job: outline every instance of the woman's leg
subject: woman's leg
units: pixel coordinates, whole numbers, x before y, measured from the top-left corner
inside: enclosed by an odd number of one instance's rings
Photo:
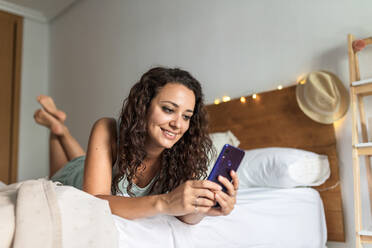
[[[49,168],[50,166],[49,175],[50,178],[61,168],[68,163],[69,159],[66,154],[61,144],[57,135],[50,131],[49,144]],[[62,123],[64,123],[67,115],[63,112],[58,110],[54,103],[53,99],[51,97],[43,95],[37,96],[37,101],[41,104],[45,111],[50,114]]]
[[[49,141],[50,151],[50,177],[52,176],[68,162],[77,157],[85,155],[84,151],[80,145],[73,136],[72,137],[67,127],[63,124],[66,118],[66,114],[64,112],[57,109],[53,101],[53,99],[48,96],[40,95],[37,99],[43,108],[36,111],[34,117],[36,122],[49,128],[50,130],[50,137]]]
[[[67,127],[63,125],[64,129],[63,127],[64,130],[61,135],[57,135],[58,137],[58,139],[66,155],[67,155],[68,161],[70,161],[75,158],[82,156],[84,156],[86,154],[85,152],[78,142],[70,133]]]
[[[59,140],[58,136],[50,132],[49,145],[49,178],[50,178],[60,169],[65,166],[68,162],[69,161],[67,156],[63,149],[63,148]]]

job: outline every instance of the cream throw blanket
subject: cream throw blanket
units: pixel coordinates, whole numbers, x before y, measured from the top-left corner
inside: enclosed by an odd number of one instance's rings
[[[25,248],[30,247],[47,248],[51,247],[55,248],[70,247],[117,247],[117,232],[111,214],[109,206],[107,201],[99,199],[79,190],[69,186],[57,186],[57,184],[44,179],[30,180],[6,186],[0,188],[0,248],[4,247]]]

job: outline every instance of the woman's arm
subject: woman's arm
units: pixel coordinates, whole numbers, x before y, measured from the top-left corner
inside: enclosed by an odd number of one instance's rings
[[[106,200],[109,202],[111,213],[127,219],[133,219],[149,217],[164,213],[165,211],[164,207],[160,198],[160,195],[147,196],[141,197],[135,197],[131,198],[131,197],[120,196],[106,195],[96,195],[96,197]]]
[[[116,125],[115,119],[109,118],[103,118],[94,123],[89,140],[85,164],[83,190],[102,199],[108,200],[112,213],[127,219],[143,218],[160,214],[167,214],[177,216],[186,215],[194,212],[196,200],[200,196],[204,200],[197,203],[206,206],[212,206],[214,202],[214,196],[212,192],[222,188],[217,184],[209,181],[188,181],[181,185],[168,194],[157,195],[133,198],[129,197],[111,195],[112,165],[113,151],[112,144],[116,144]]]
[[[112,142],[116,138],[115,125],[115,119],[111,118],[102,118],[97,120],[93,126],[91,132],[89,139],[84,169],[83,191],[93,195],[111,195],[112,166],[112,151],[113,153]]]
[[[208,209],[214,205],[214,201],[209,198],[214,198],[212,191],[221,190],[219,185],[209,181],[187,181],[169,193],[164,194],[140,197],[130,197],[106,195],[97,195],[95,196],[109,201],[110,206],[112,213],[127,219],[132,219],[143,218],[161,214],[165,214],[175,216],[185,216],[195,212],[195,205],[197,197],[198,199],[198,208]],[[190,224],[194,224],[187,222],[187,217],[184,222]],[[181,217],[180,220],[184,220]]]

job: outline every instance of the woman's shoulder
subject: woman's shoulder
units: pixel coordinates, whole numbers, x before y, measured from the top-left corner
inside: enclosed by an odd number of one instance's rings
[[[116,134],[117,123],[115,118],[105,117],[101,117],[103,118],[98,119],[94,124],[93,128],[96,129],[100,130],[102,132],[107,132],[111,134]]]
[[[97,123],[104,124],[109,124],[113,125],[111,124],[116,123],[116,119],[111,117],[102,117],[98,119],[95,123],[96,125]]]
[[[112,155],[113,160],[116,160],[117,142],[117,120],[114,118],[106,117],[102,117],[95,122],[93,128],[93,132],[98,132],[97,134],[103,136],[101,137],[106,137],[109,139],[109,143],[111,147]]]

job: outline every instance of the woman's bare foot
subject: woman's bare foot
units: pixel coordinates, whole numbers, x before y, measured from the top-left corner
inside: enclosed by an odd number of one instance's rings
[[[53,100],[50,96],[43,95],[39,95],[37,98],[37,100],[48,113],[56,118],[61,122],[64,123],[64,122],[66,118],[66,114],[62,111],[57,109],[57,108]]]
[[[48,127],[51,131],[52,133],[58,136],[62,136],[64,134],[65,130],[65,128],[63,124],[58,120],[50,114],[43,109],[37,109],[39,110],[35,111],[34,116],[35,121],[39,124]]]

